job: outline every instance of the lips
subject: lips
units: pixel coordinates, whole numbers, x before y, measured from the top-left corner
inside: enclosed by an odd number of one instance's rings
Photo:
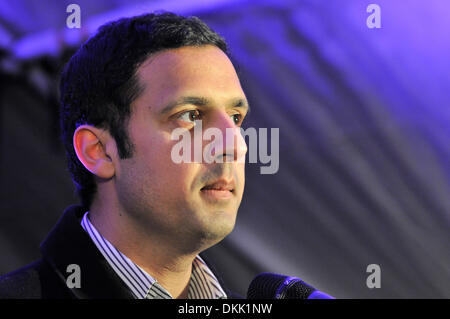
[[[235,186],[235,184],[233,180],[228,181],[224,179],[220,179],[209,183],[200,189],[203,190],[201,191],[208,190],[225,191],[234,192]]]

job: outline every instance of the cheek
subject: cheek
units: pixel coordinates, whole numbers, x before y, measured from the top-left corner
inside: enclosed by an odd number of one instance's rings
[[[244,190],[245,184],[245,163],[237,163],[236,170],[237,174],[236,172],[238,178],[237,179],[239,182],[240,183],[241,195],[242,196]]]
[[[172,148],[176,141],[170,141],[170,135],[164,134],[154,136],[148,143],[142,145],[140,155],[140,162],[144,164],[143,171],[150,172],[154,187],[164,194],[167,193],[167,197],[173,198],[190,192],[192,183],[194,180],[197,169],[197,165],[186,163],[175,163],[171,157]]]

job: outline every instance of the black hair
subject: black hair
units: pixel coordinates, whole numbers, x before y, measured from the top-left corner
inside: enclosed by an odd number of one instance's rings
[[[108,130],[116,142],[120,159],[130,158],[133,154],[134,146],[130,140],[127,131],[127,124],[131,114],[130,104],[138,97],[142,90],[136,74],[138,68],[150,55],[164,50],[190,46],[214,45],[229,56],[226,41],[197,17],[185,17],[168,12],[152,13],[129,18],[124,18],[102,25],[96,34],[85,42],[71,58],[62,72],[60,83],[60,95],[61,107],[60,112],[61,136],[66,152],[68,168],[83,206],[88,210],[94,199],[97,191],[96,177],[85,168],[76,155],[73,144],[73,133],[79,125],[86,124]]]

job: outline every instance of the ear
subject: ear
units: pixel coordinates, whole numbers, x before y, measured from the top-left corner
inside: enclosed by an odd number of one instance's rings
[[[100,129],[90,125],[80,125],[75,131],[73,137],[73,143],[76,154],[81,163],[92,173],[101,178],[109,179],[115,175],[115,169],[114,160],[117,153],[115,141],[106,130]]]

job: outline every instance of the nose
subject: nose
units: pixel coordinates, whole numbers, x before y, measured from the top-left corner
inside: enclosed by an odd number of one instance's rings
[[[240,127],[235,124],[230,115],[225,112],[220,112],[211,127],[218,133],[220,132],[221,138],[214,137],[214,139],[208,147],[211,154],[216,162],[231,162],[235,161],[240,162],[245,162],[245,155],[247,151],[247,146],[245,140],[242,135]]]

